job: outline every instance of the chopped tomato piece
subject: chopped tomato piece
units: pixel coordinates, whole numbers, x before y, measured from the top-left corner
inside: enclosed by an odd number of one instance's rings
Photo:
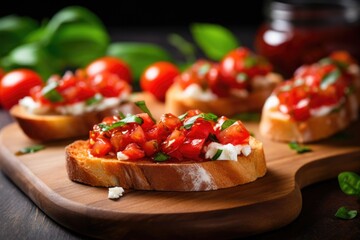
[[[145,157],[145,154],[143,150],[135,143],[129,143],[123,151],[120,151],[127,156],[128,156],[129,160],[133,160],[140,159]]]
[[[99,136],[99,137],[96,138],[95,142],[90,150],[90,152],[93,156],[100,157],[104,156],[110,152],[112,148],[112,146],[111,142],[107,138]]]

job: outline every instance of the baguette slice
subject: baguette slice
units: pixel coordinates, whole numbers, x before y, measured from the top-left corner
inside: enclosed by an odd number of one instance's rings
[[[183,91],[179,84],[173,84],[168,90],[166,94],[165,108],[165,112],[170,112],[176,115],[180,115],[190,109],[197,108],[204,112],[211,112],[217,115],[234,116],[235,114],[249,112],[260,112],[266,100],[271,94],[274,88],[282,81],[282,76],[272,73],[267,75],[265,79],[254,84],[253,89],[247,96],[241,96],[231,95],[228,97],[222,97],[207,101],[183,96]]]
[[[69,178],[74,181],[93,186],[106,187],[120,186],[127,189],[169,191],[205,191],[231,187],[251,182],[265,175],[266,171],[266,165],[262,143],[251,137],[249,144],[253,150],[248,157],[239,156],[237,161],[226,160],[222,160],[199,162],[192,161],[180,163],[155,163],[149,160],[123,161],[112,158],[101,158],[90,156],[88,152],[88,142],[81,140],[76,141],[66,147],[66,166]]]
[[[273,104],[265,103],[262,113],[259,128],[261,135],[272,140],[288,142],[294,141],[302,143],[312,142],[327,138],[336,133],[339,132],[349,126],[351,122],[357,120],[358,105],[356,95],[352,94],[347,97],[343,106],[338,110],[322,116],[312,117],[305,121],[299,122],[290,119],[288,115],[283,114],[278,111],[276,106],[269,106]],[[270,102],[272,97],[267,100]]]
[[[92,129],[93,125],[101,121],[104,117],[115,114],[121,111],[125,113],[132,113],[134,108],[133,104],[125,103],[115,107],[106,109],[102,111],[92,112],[77,116],[69,115],[52,114],[42,115],[32,114],[26,111],[26,109],[20,105],[16,105],[10,109],[10,113],[15,119],[25,134],[31,139],[44,142],[49,141],[84,137],[88,136],[90,130]]]

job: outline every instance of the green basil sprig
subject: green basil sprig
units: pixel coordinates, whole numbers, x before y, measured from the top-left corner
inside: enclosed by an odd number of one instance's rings
[[[36,144],[38,145],[34,145],[26,147],[25,147],[21,149],[14,154],[18,155],[22,155],[30,153],[33,153],[44,149],[45,147],[44,145]]]
[[[119,127],[123,126],[128,123],[136,123],[141,124],[143,123],[143,119],[135,115],[130,115],[126,117],[125,118],[118,121],[110,125],[103,123],[98,124],[99,128],[100,126],[101,131],[108,131],[113,129]]]
[[[156,120],[155,119],[148,108],[145,102],[146,101],[139,101],[135,102],[135,105],[139,107],[142,111],[148,114],[155,124],[156,122]]]
[[[343,172],[338,175],[338,181],[341,189],[345,194],[349,195],[353,195],[359,197],[360,197],[360,176],[357,174],[353,172]]]
[[[198,118],[202,118],[208,121],[216,121],[218,118],[215,114],[211,113],[201,113],[192,117],[191,117],[185,121],[184,121],[183,125],[185,129],[190,129]]]
[[[163,162],[169,159],[170,157],[170,156],[164,153],[160,152],[159,152],[157,153],[156,153],[154,157],[154,161],[159,162]]]
[[[298,154],[307,153],[305,152],[310,152],[313,150],[309,147],[304,145],[301,145],[296,142],[290,142],[288,145],[290,148],[291,149],[295,150]]]
[[[341,172],[338,176],[338,182],[341,189],[346,195],[357,196],[359,199],[360,195],[360,176],[354,172],[344,171],[346,172]],[[357,215],[357,210],[351,210],[344,206],[343,206],[339,208],[335,214],[336,217],[343,219],[352,219],[356,217]]]
[[[336,217],[343,219],[352,219],[356,217],[357,215],[357,210],[351,210],[344,206],[342,207],[340,207],[335,214]]]
[[[190,26],[191,33],[194,39],[197,44],[208,58],[217,61],[221,59],[226,54],[230,51],[236,48],[240,45],[237,39],[230,30],[222,26],[217,24],[203,23],[195,23]]]

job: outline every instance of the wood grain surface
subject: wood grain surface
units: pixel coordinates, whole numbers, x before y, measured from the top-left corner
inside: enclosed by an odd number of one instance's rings
[[[288,144],[272,142],[261,138],[257,130],[258,123],[246,123],[247,127],[263,142],[267,159],[268,173],[262,178],[252,183],[232,188],[207,192],[184,192],[127,191],[123,197],[115,201],[107,199],[107,188],[95,188],[72,182],[67,177],[65,167],[64,148],[70,141],[55,142],[46,144],[46,149],[36,153],[20,156],[14,154],[18,149],[35,144],[22,133],[17,124],[11,124],[1,130],[0,137],[0,149],[2,170],[50,217],[63,226],[85,235],[101,238],[131,238],[154,237],[158,239],[171,237],[192,238],[230,238],[246,236],[260,233],[279,228],[293,221],[301,211],[302,201],[300,189],[312,183],[335,177],[340,171],[360,171],[360,154],[359,137],[360,125],[358,121],[342,134],[342,138],[336,137],[310,145],[312,152],[300,155],[289,149]]]

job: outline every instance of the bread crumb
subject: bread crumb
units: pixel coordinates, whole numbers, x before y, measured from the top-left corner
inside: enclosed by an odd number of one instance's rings
[[[109,188],[108,191],[108,198],[111,199],[117,199],[121,197],[122,195],[123,197],[124,189],[121,187],[111,187],[113,188]]]

